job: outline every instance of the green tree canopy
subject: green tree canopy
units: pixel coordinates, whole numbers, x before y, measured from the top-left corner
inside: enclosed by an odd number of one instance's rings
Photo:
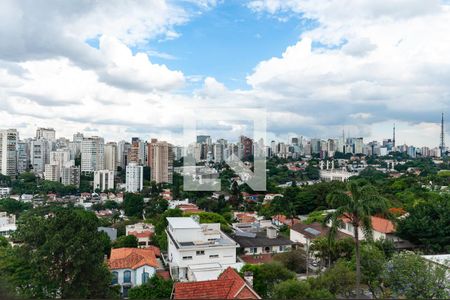
[[[165,280],[160,277],[156,275],[150,278],[148,282],[142,285],[131,288],[128,293],[129,299],[170,299],[171,293],[172,293],[173,281],[169,279],[170,280]]]
[[[121,236],[116,239],[117,240],[112,243],[112,248],[137,248],[138,246],[138,239],[133,235],[128,235],[126,236]]]
[[[124,198],[123,205],[125,213],[128,217],[133,217],[142,218],[143,211],[144,207],[144,200],[142,195],[134,193],[126,193]]]

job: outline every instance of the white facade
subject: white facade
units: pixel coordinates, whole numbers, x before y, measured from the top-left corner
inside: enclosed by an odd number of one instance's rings
[[[81,144],[81,172],[92,172],[100,170],[104,170],[104,139],[100,137],[94,137],[84,138]]]
[[[11,189],[10,187],[0,187],[0,198],[6,197],[10,195]]]
[[[55,130],[52,128],[38,128],[36,131],[36,139],[45,139],[49,141],[54,141],[56,138],[55,134]]]
[[[140,166],[135,163],[130,163],[126,168],[126,191],[132,193],[141,191],[143,187],[143,166]]]
[[[112,270],[113,278],[113,284],[117,284],[120,285],[120,292],[122,293],[122,297],[127,298],[129,289],[135,286],[141,285],[156,274],[156,269],[151,266],[145,265],[136,269],[116,269]]]
[[[61,175],[61,183],[65,185],[73,185],[79,187],[80,183],[80,176],[81,172],[79,166],[66,166],[62,168]]]
[[[17,172],[17,167],[16,146],[18,138],[18,134],[17,130],[13,129],[9,129],[7,130],[0,130],[0,174],[8,176],[15,176]]]
[[[114,171],[106,170],[99,170],[94,172],[94,190],[98,189],[102,192],[112,189],[114,189]]]
[[[239,245],[221,231],[219,223],[205,224],[200,224],[190,217],[178,217],[176,218],[167,218],[168,226],[166,231],[168,243],[168,256],[170,271],[172,278],[184,281],[210,280],[217,279],[218,275],[224,271],[227,267],[236,265],[236,249]]]
[[[38,174],[42,174],[45,170],[45,164],[49,164],[49,150],[50,146],[48,141],[44,139],[39,139],[41,140],[34,140],[31,142],[30,149],[30,157],[31,163],[33,170],[34,173]]]
[[[105,163],[105,169],[112,171],[116,171],[117,167],[117,144],[113,142],[110,142],[105,145],[104,153]]]
[[[15,231],[16,229],[16,219],[15,215],[11,214],[7,214],[6,212],[0,212],[0,236],[2,236],[9,237],[11,233]]]
[[[60,180],[60,169],[59,165],[55,164],[47,164],[45,165],[44,178],[45,180],[59,182]]]

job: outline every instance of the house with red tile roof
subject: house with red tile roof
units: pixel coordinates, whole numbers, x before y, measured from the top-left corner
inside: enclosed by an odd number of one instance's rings
[[[239,276],[239,275],[233,268],[229,267],[216,279],[218,280],[214,280],[191,282],[181,282],[175,283],[171,299],[261,299],[261,297],[256,293],[248,282]]]
[[[148,248],[141,249],[137,248],[121,248],[111,249],[110,259],[108,261],[108,266],[113,275],[112,285],[119,285],[122,297],[126,298],[128,295],[128,290],[134,286],[140,285],[146,283],[149,279],[155,275],[159,265],[156,257],[161,255],[159,249],[153,246]]]
[[[155,231],[154,225],[145,223],[135,223],[137,224],[127,225],[126,228],[126,235],[131,235],[135,236],[138,240],[138,243],[139,247],[147,247],[151,245],[151,240],[153,235]]]

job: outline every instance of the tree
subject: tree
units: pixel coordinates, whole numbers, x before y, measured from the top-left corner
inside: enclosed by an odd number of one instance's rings
[[[104,298],[111,297],[110,290],[111,275],[104,262],[103,247],[100,234],[97,230],[99,223],[95,214],[80,209],[66,208],[60,208],[45,216],[31,211],[19,219],[17,231],[15,233],[14,238],[21,241],[21,245],[11,248],[0,257],[0,272],[7,282],[21,297],[40,298]]]
[[[133,235],[128,235],[126,236],[121,236],[116,239],[112,244],[112,248],[137,248],[138,246],[138,239]]]
[[[431,263],[420,256],[412,252],[405,251],[394,255],[391,261],[386,264],[384,277],[386,284],[390,289],[395,298],[426,299],[446,299],[450,298],[450,285],[446,276],[446,268],[437,264]]]
[[[308,280],[300,281],[296,279],[291,279],[279,283],[274,287],[273,298],[276,299],[334,299],[334,296],[327,290],[323,288],[319,289],[313,288]]]
[[[153,217],[166,211],[168,207],[168,201],[164,199],[160,196],[158,196],[151,199],[150,199],[148,203],[146,205],[145,212],[146,218],[149,217]]]
[[[24,211],[32,208],[32,204],[28,203],[21,202],[11,198],[6,198],[4,199],[0,199],[0,211],[2,211],[6,212],[10,214],[20,215]]]
[[[374,298],[377,298],[382,295],[383,291],[382,286],[382,276],[383,268],[379,266],[384,266],[386,259],[383,251],[378,248],[375,244],[370,243],[362,244],[361,251],[361,262],[362,282],[367,285]]]
[[[310,247],[310,252],[315,253],[315,256],[319,258],[321,261],[322,266],[325,266],[327,261],[329,267],[340,258],[350,259],[352,257],[354,250],[354,242],[352,238],[345,238],[336,240],[325,237],[320,237],[315,239],[312,243]]]
[[[273,260],[278,261],[283,264],[286,268],[294,272],[298,273],[302,273],[306,271],[306,255],[304,251],[299,249],[300,250],[295,250],[274,255]]]
[[[281,263],[277,262],[272,262],[260,265],[246,265],[241,269],[241,273],[244,273],[245,271],[249,271],[253,272],[253,287],[258,294],[263,298],[273,297],[273,289],[275,285],[279,283],[287,280],[296,278],[295,273],[291,271],[284,267]]]
[[[331,206],[337,209],[333,212],[329,213],[324,220],[324,223],[331,222],[331,227],[329,231],[329,239],[335,239],[338,228],[343,224],[342,218],[346,218],[352,225],[354,229],[355,252],[356,274],[356,297],[360,296],[361,269],[360,256],[360,249],[359,230],[362,230],[366,239],[370,241],[373,237],[373,233],[371,221],[371,216],[375,214],[388,214],[388,209],[387,200],[379,195],[378,191],[372,185],[359,186],[354,182],[348,183],[348,192],[341,191],[337,191],[330,194],[328,199]]]
[[[342,296],[349,297],[354,289],[355,283],[355,273],[350,262],[340,259],[329,269],[319,277],[315,283],[315,288],[323,288],[327,290],[334,295],[338,297],[342,298]]]
[[[8,246],[9,244],[8,240],[3,236],[0,236],[0,248],[3,248]]]
[[[139,194],[130,193],[126,193],[124,199],[123,203],[125,214],[129,217],[133,217],[142,218],[143,208],[144,210],[144,203],[143,196]]]
[[[180,209],[169,209],[160,216],[159,217],[155,223],[155,232],[154,236],[153,241],[160,249],[164,251],[167,250],[167,235],[165,231],[167,226],[168,226],[167,217],[180,217],[184,214],[183,213]]]
[[[450,250],[450,197],[446,196],[423,202],[421,202],[409,209],[409,216],[400,220],[397,227],[397,234],[401,237],[416,244],[424,245],[427,250],[433,252],[446,251]]]
[[[131,288],[128,293],[129,299],[169,299],[171,295],[173,286],[173,281],[169,279],[170,280],[166,280],[156,275],[150,278],[148,282],[142,285]]]

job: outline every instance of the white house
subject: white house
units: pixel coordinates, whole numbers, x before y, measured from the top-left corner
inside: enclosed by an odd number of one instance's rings
[[[6,197],[10,195],[11,189],[10,187],[0,187],[0,198]]]
[[[168,243],[168,258],[171,276],[175,280],[190,281],[215,280],[228,267],[239,268],[240,264],[236,264],[236,249],[238,244],[220,230],[220,223],[200,224],[192,218],[188,217],[174,217],[172,218],[167,218],[168,226],[166,231]]]
[[[135,248],[121,248],[111,249],[111,254],[108,263],[109,268],[111,271],[113,276],[112,285],[120,285],[120,292],[123,298],[128,298],[128,290],[133,287],[146,283],[151,277],[155,276],[157,268],[159,267],[156,257],[160,255],[159,249],[155,247],[152,247],[143,249]]]
[[[139,247],[146,247],[150,246],[151,239],[155,231],[155,227],[151,224],[143,223],[135,223],[137,224],[127,225],[126,228],[126,235],[131,235],[135,236],[138,240],[138,243]]]
[[[5,212],[0,212],[0,236],[2,236],[9,237],[11,233],[15,231],[17,227],[16,226],[16,216],[13,214],[9,214]]]

